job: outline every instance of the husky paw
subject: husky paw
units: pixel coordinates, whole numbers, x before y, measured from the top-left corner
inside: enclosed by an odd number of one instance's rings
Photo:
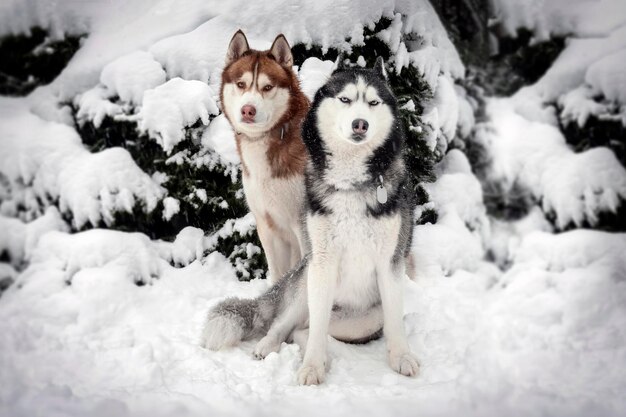
[[[390,353],[389,357],[389,361],[392,368],[397,372],[403,375],[412,377],[418,374],[419,368],[419,364],[417,360],[411,352],[403,352],[398,354]]]
[[[298,383],[301,385],[317,385],[323,383],[325,378],[325,370],[323,365],[321,366],[309,365],[307,366],[303,365],[298,371],[297,375]]]
[[[266,336],[259,341],[256,345],[253,352],[253,357],[258,360],[264,359],[268,355],[273,352],[279,352],[281,344],[274,339]]]

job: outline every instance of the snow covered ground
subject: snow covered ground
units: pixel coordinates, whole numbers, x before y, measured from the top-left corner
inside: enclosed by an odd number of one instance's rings
[[[0,252],[9,252],[12,263],[0,263],[0,278],[11,277],[16,281],[0,298],[0,416],[102,416],[299,415],[430,416],[618,416],[626,414],[626,235],[581,229],[555,234],[544,212],[554,212],[556,225],[592,223],[600,212],[614,210],[620,198],[626,198],[626,173],[610,151],[599,148],[575,155],[558,130],[552,102],[564,99],[575,121],[610,99],[624,106],[623,76],[608,77],[623,50],[625,14],[617,1],[577,2],[563,21],[561,9],[541,1],[498,0],[507,28],[529,27],[545,37],[554,32],[606,39],[615,49],[601,49],[607,58],[569,61],[582,41],[573,42],[542,80],[510,98],[488,99],[488,119],[475,135],[492,150],[493,176],[510,184],[521,181],[542,204],[521,221],[506,223],[487,218],[480,184],[462,151],[452,149],[436,167],[437,181],[427,186],[431,202],[439,217],[437,224],[416,226],[413,250],[417,260],[418,279],[405,282],[406,326],[412,348],[422,364],[417,378],[400,377],[386,365],[384,340],[357,347],[330,340],[328,381],[320,387],[299,387],[294,378],[303,353],[293,344],[259,362],[252,358],[253,341],[227,351],[211,352],[199,347],[204,317],[211,306],[228,296],[255,297],[268,287],[265,281],[238,282],[232,263],[216,251],[205,255],[220,235],[254,228],[252,216],[232,220],[211,236],[196,228],[184,228],[174,242],[152,241],[143,234],[98,229],[69,234],[69,226],[109,224],[115,211],[130,211],[137,201],[150,211],[163,199],[165,218],[177,209],[177,201],[168,196],[159,177],[146,175],[121,147],[90,154],[81,143],[64,103],[77,105],[78,115],[97,124],[106,115],[134,121],[168,152],[184,138],[183,129],[199,120],[206,127],[200,141],[236,174],[238,161],[230,128],[216,106],[220,69],[228,39],[238,27],[244,27],[253,46],[265,48],[279,31],[291,41],[347,49],[362,42],[363,29],[386,15],[393,24],[381,37],[392,49],[396,70],[410,64],[419,69],[436,93],[424,116],[433,130],[428,143],[468,136],[474,122],[470,104],[454,81],[463,77],[464,67],[428,1],[271,1],[273,6],[188,0],[183,8],[168,0],[127,2],[117,1],[61,2],[54,8],[45,0],[10,1],[0,4],[0,34],[26,31],[34,22],[48,28],[57,36],[89,29],[90,34],[73,60],[54,82],[24,98],[0,98]],[[332,63],[311,58],[298,70],[305,90],[310,97],[329,73]],[[405,43],[401,34],[422,33],[423,44]]]

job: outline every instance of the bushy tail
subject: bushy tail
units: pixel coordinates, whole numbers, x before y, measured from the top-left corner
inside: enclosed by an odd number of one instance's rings
[[[237,345],[241,341],[252,338],[267,331],[275,318],[293,301],[288,295],[292,292],[297,292],[296,288],[302,283],[306,284],[304,272],[308,262],[308,256],[305,256],[298,264],[264,294],[254,299],[246,299],[230,298],[221,302],[209,312],[203,332],[202,345],[210,350],[216,350]]]
[[[212,350],[218,350],[227,347],[235,346],[240,342],[251,337],[262,330],[264,326],[264,321],[260,317],[260,299],[247,299],[229,298],[219,304],[209,312],[203,332],[203,346]]]

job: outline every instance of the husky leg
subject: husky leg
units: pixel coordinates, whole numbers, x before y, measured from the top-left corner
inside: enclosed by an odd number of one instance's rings
[[[402,263],[392,266],[390,262],[377,268],[377,280],[382,302],[384,323],[383,328],[387,346],[389,362],[392,368],[397,372],[406,376],[413,376],[417,374],[419,368],[419,364],[410,350],[406,336],[403,319],[403,295],[401,289],[401,280],[404,276],[404,266]]]
[[[325,377],[325,370],[327,339],[335,286],[337,281],[339,254],[329,246],[325,234],[323,219],[312,217],[309,221],[309,226],[317,229],[319,241],[312,241],[313,251],[307,282],[309,318],[309,335],[303,363],[298,372],[297,376],[298,382],[302,385],[315,385],[323,382]]]
[[[301,279],[298,283],[299,287],[295,296],[292,300],[287,300],[288,307],[280,316],[275,319],[267,333],[256,345],[252,355],[256,359],[264,359],[269,353],[279,351],[282,342],[286,341],[295,329],[306,322],[307,316],[306,283],[306,279]],[[306,278],[306,270],[305,268],[303,278]]]
[[[265,254],[268,266],[268,270],[269,274],[268,278],[270,285],[275,284],[282,277],[277,264],[277,257],[275,252],[274,241],[276,237],[274,233],[272,233],[268,225],[256,215],[257,221],[257,229]]]
[[[273,246],[275,258],[275,264],[278,275],[277,277],[277,281],[282,279],[285,274],[295,265],[298,263],[299,259],[292,263],[291,260],[291,246],[290,241],[286,240],[281,236],[275,235],[273,242]]]
[[[292,266],[297,264],[300,259],[301,259],[303,255],[301,252],[300,244],[296,238],[294,237],[292,240],[290,247],[290,263]]]

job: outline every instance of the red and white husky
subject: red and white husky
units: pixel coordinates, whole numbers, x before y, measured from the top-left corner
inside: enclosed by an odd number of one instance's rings
[[[302,92],[296,74],[292,71],[293,59],[289,44],[282,34],[276,37],[269,51],[251,50],[243,31],[237,31],[230,42],[223,71],[220,96],[223,110],[235,132],[236,142],[242,165],[244,189],[248,206],[256,219],[258,232],[268,263],[270,283],[275,283],[293,266],[299,261],[304,253],[301,222],[305,195],[304,186],[304,172],[307,161],[307,153],[301,137],[301,125],[309,106],[309,101]]]

